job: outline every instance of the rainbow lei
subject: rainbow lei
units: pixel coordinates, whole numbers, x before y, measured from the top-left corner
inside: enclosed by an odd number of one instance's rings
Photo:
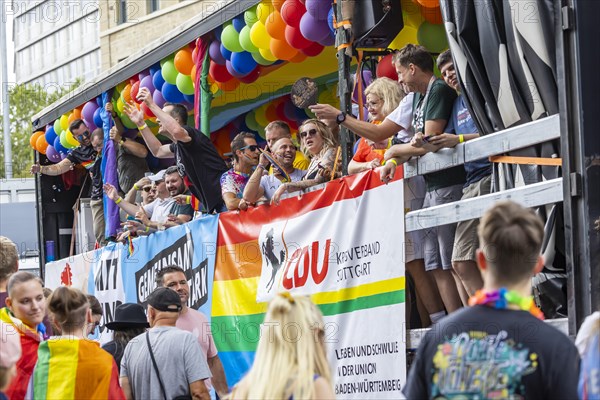
[[[541,320],[544,320],[543,312],[536,306],[533,300],[533,296],[522,297],[516,291],[509,291],[505,288],[500,288],[499,290],[491,291],[486,291],[482,289],[477,291],[474,296],[470,297],[468,302],[470,306],[477,305],[484,305],[498,309],[507,309],[509,304],[516,305],[522,310],[528,311],[537,318]]]

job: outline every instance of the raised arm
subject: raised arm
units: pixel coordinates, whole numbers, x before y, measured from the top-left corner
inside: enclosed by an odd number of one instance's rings
[[[137,100],[143,101],[153,113],[160,121],[162,125],[176,141],[187,142],[191,141],[191,138],[187,132],[172,116],[165,112],[154,102],[151,94],[146,88],[142,88],[138,93]]]
[[[144,120],[143,114],[132,102],[124,105],[124,111],[134,124],[135,123],[151,153],[158,158],[170,158],[174,156],[170,149],[169,145],[164,145],[161,143],[147,126]],[[146,90],[145,88],[141,90]]]
[[[250,177],[245,187],[243,194],[243,198],[246,202],[251,203],[256,203],[264,194],[264,189],[261,185],[261,179],[265,171],[268,166],[268,161],[265,156],[261,153],[258,166]]]
[[[134,216],[138,210],[138,206],[129,202],[125,200],[120,197],[117,190],[113,185],[107,183],[103,185],[104,191],[108,198],[109,198],[129,215]]]

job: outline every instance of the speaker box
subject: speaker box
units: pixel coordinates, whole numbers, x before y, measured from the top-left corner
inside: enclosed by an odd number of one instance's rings
[[[403,19],[400,0],[356,0],[354,6],[352,24],[354,35],[354,47],[359,48],[386,48],[404,27]]]

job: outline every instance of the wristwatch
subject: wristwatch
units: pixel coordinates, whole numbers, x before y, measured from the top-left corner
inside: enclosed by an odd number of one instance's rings
[[[120,141],[119,140],[119,145],[123,145],[125,142],[127,138],[126,137],[122,137]]]
[[[341,113],[337,115],[336,120],[337,124],[339,125],[345,121],[346,119],[346,114],[345,112],[341,112]]]

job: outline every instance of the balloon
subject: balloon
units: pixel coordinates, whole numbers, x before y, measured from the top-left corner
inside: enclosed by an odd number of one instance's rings
[[[418,43],[417,36],[417,30],[410,26],[405,25],[398,35],[393,39],[388,48],[393,49],[400,49],[407,45],[405,44],[414,43],[412,44]]]
[[[227,60],[226,65],[227,71],[230,73],[232,77],[238,79],[243,77],[246,75],[237,72],[233,67],[231,62]],[[237,53],[232,53],[235,54],[239,54]]]
[[[250,27],[259,20],[258,19],[256,12],[257,12],[257,6],[255,6],[245,11],[244,16],[244,20],[247,26]]]
[[[189,94],[189,95],[184,93],[184,102],[189,103],[193,104],[191,105],[193,106],[195,99],[195,98],[194,94]]]
[[[420,26],[423,21],[423,18],[420,11],[421,10],[421,6],[412,0],[401,0],[401,8],[403,12],[403,19],[406,26],[410,26],[416,29]]]
[[[421,8],[421,14],[423,18],[427,21],[432,24],[442,24],[443,22],[441,11],[439,5],[438,7],[428,8],[424,8],[426,7]]]
[[[65,133],[65,137],[67,144],[71,147],[69,148],[74,148],[79,146],[79,142],[77,140],[70,131],[71,130],[67,130],[63,133]]]
[[[191,72],[190,76],[193,82],[196,82],[196,76],[197,70],[196,65],[194,65]]]
[[[253,44],[251,40],[250,33],[251,30],[249,26],[245,26],[241,31],[239,36],[240,44],[245,51],[250,52],[256,52],[258,51],[258,47],[257,47]]]
[[[245,51],[243,52],[233,54],[231,60],[231,65],[235,71],[243,76],[247,75],[255,69],[257,65],[256,61],[253,59],[251,53]]]
[[[250,33],[250,37],[252,42],[256,47],[261,49],[265,49],[269,48],[271,38],[269,36],[265,26],[262,22],[259,21],[252,26]]]
[[[176,80],[176,85],[180,92],[184,94],[191,95],[195,94],[194,93],[194,86],[192,80],[190,76],[179,73]]]
[[[232,78],[231,74],[227,70],[226,66],[217,64],[211,61],[210,63],[209,72],[210,76],[212,77],[214,81],[219,82],[225,82],[231,80]]]
[[[273,6],[278,12],[280,11],[282,6],[284,2],[284,0],[271,0],[271,2]]]
[[[271,102],[265,111],[265,117],[270,121],[274,121],[279,119],[279,116],[277,115],[276,108],[277,104],[275,102]]]
[[[160,70],[156,72],[155,72],[153,76],[152,82],[154,87],[156,91],[158,91],[162,90],[162,87],[165,82],[165,81],[162,75],[162,71]]]
[[[439,0],[418,0],[418,2],[421,6],[429,8],[439,7]]]
[[[98,128],[94,122],[93,118],[93,116],[91,120],[84,119],[84,122],[90,132],[92,132],[96,129]]]
[[[285,0],[280,11],[281,16],[283,20],[287,25],[295,28],[299,27],[302,16],[306,13],[306,9],[303,3],[298,0]]]
[[[232,52],[228,50],[221,44],[220,47],[220,51],[224,59],[227,61],[231,59]]]
[[[147,76],[151,75],[149,74],[151,73],[147,70],[141,71],[143,72],[138,73],[138,77],[137,81],[140,81]]]
[[[161,91],[157,90],[153,93],[153,100],[157,105],[158,107],[162,108],[166,102],[166,101],[163,96]]]
[[[161,71],[164,81],[170,84],[175,85],[178,71],[175,67],[174,62],[173,60],[168,60],[163,63]]]
[[[68,123],[68,119],[69,115],[67,114],[63,114],[60,118],[60,124],[62,129],[64,130],[68,129],[69,124]]]
[[[252,56],[253,58],[257,63],[261,65],[266,66],[273,64],[275,62],[266,59],[260,54],[260,50],[259,52],[252,53]]]
[[[316,19],[307,12],[302,17],[300,23],[300,29],[302,34],[305,38],[314,42],[318,42],[326,38],[330,33],[330,31],[326,21],[321,21]]]
[[[232,78],[232,79],[226,82],[216,82],[216,83],[220,90],[225,91],[231,91],[236,90],[240,83],[240,81],[234,78]]]
[[[61,144],[61,139],[58,135],[57,137],[54,141],[53,146],[57,153],[67,153],[68,151],[68,149]]]
[[[72,148],[70,144],[68,142],[66,138],[66,131],[62,131],[59,137],[60,143],[67,151]]]
[[[35,131],[30,138],[30,144],[32,148],[37,149],[36,144],[38,139],[42,136],[44,136],[45,132],[43,131]]]
[[[297,54],[298,50],[289,45],[286,40],[272,39],[270,46],[271,53],[278,59],[285,60],[289,60]]]
[[[157,63],[155,64],[149,68],[150,75],[153,76],[154,76],[155,73],[161,69],[160,64],[161,63]]]
[[[55,120],[53,124],[54,129],[57,135],[61,135],[60,134],[63,130],[60,124],[60,118],[59,118]],[[33,145],[32,143],[32,147],[34,147]]]
[[[285,29],[285,38],[288,44],[292,47],[296,49],[301,50],[306,48],[310,46],[312,42],[304,37],[301,33],[300,29],[288,25]]]
[[[155,117],[155,116],[145,103],[141,103],[141,105],[140,106],[142,111],[147,118],[150,118]]]
[[[176,53],[174,60],[174,65],[178,72],[185,75],[190,75],[192,67],[194,66],[194,64],[191,51],[185,50],[181,50]]]
[[[122,114],[120,117],[122,124],[128,129],[135,129],[137,128],[136,124],[131,121],[129,117],[125,114]]]
[[[418,30],[417,35],[419,43],[423,46],[429,51],[433,53],[440,53],[444,51],[448,46],[444,25],[435,25],[426,21],[421,24]]]
[[[82,109],[81,116],[82,114],[83,119],[88,120],[93,120],[94,112],[99,108],[95,101],[87,101],[89,102],[85,103]]]
[[[170,83],[164,83],[162,91],[162,95],[167,102],[174,103],[180,103],[184,101],[183,95],[179,90],[176,85],[168,84]]]
[[[160,61],[160,64],[161,68],[163,67],[166,62],[170,60],[171,61],[175,60],[174,59],[174,55],[173,54],[171,55],[167,57],[166,57]]]
[[[298,52],[294,57],[289,60],[289,62],[294,63],[300,63],[304,61],[307,57],[308,56],[301,51],[298,51]]]
[[[333,35],[335,35],[335,33],[336,29],[334,25],[335,21],[334,11],[333,8],[331,8],[328,13],[327,22],[330,30]]]
[[[153,84],[153,77],[149,75],[149,76],[144,77],[140,82],[139,88],[145,88],[152,94],[155,90],[155,88]]]
[[[50,162],[57,163],[61,161],[61,159],[60,155],[52,145],[48,145],[46,149],[46,155]]]
[[[222,44],[218,41],[216,40],[212,42],[211,43],[209,47],[209,55],[211,59],[211,60],[220,65],[225,65],[225,59],[222,54],[220,49]]]
[[[77,108],[75,108],[71,113],[68,118],[68,123],[69,125],[74,121],[78,119],[81,119],[81,110]]]
[[[37,138],[35,149],[39,152],[43,154],[46,154],[46,150],[48,146],[48,144],[45,139],[45,137],[42,133],[42,135],[39,135],[38,140]]]
[[[274,11],[274,8],[270,2],[262,2],[257,5],[256,14],[259,20],[262,24],[265,24],[269,15]]]
[[[248,112],[245,116],[245,121],[244,121],[246,125],[249,129],[254,131],[258,131],[260,127],[258,125],[254,117],[254,113],[252,112]]]
[[[396,81],[399,79],[394,65],[392,61],[393,57],[393,54],[388,54],[380,60],[377,66],[376,71],[377,78],[386,77]]]
[[[273,13],[269,15],[265,24],[265,29],[266,27],[267,32],[272,38],[281,40],[285,39],[285,33],[284,35],[286,25],[278,11],[274,11]]]
[[[255,69],[245,76],[240,78],[238,78],[242,83],[249,84],[255,82],[260,76],[261,71],[260,67],[257,66]],[[253,59],[254,61],[254,57],[252,54]]]
[[[223,31],[221,35],[221,42],[224,47],[228,50],[232,52],[237,52],[244,51],[240,44],[239,39],[239,34],[233,25],[230,25],[223,28]]]
[[[233,26],[238,33],[242,30],[245,25],[246,27],[246,23],[244,19],[244,14],[240,14],[233,18],[232,23]]]
[[[331,1],[315,0],[306,0],[305,5],[307,13],[311,15],[316,20],[326,21],[328,16],[329,11],[331,8]]]
[[[53,144],[57,136],[53,127],[54,126],[49,125],[46,130],[44,134],[46,140],[48,144]]]
[[[137,96],[139,91],[140,83],[139,81],[138,81],[131,85],[130,97],[134,102],[138,103],[141,101],[138,101]]]
[[[336,36],[329,34],[322,40],[318,42],[320,44],[326,47],[331,46],[335,44],[335,37]]]
[[[273,62],[278,60],[277,57],[274,56],[270,50],[271,49],[264,49],[260,48],[259,51],[260,55],[265,59]]]
[[[302,52],[306,55],[310,57],[313,57],[318,55],[323,51],[324,47],[318,43],[313,43],[312,45],[307,48],[303,49]]]
[[[93,120],[94,124],[98,127],[102,127],[103,125],[103,123],[101,115],[101,110],[99,107],[94,113]]]
[[[123,89],[121,92],[121,99],[124,101],[122,102],[129,103],[131,100],[131,84],[127,84]]]

